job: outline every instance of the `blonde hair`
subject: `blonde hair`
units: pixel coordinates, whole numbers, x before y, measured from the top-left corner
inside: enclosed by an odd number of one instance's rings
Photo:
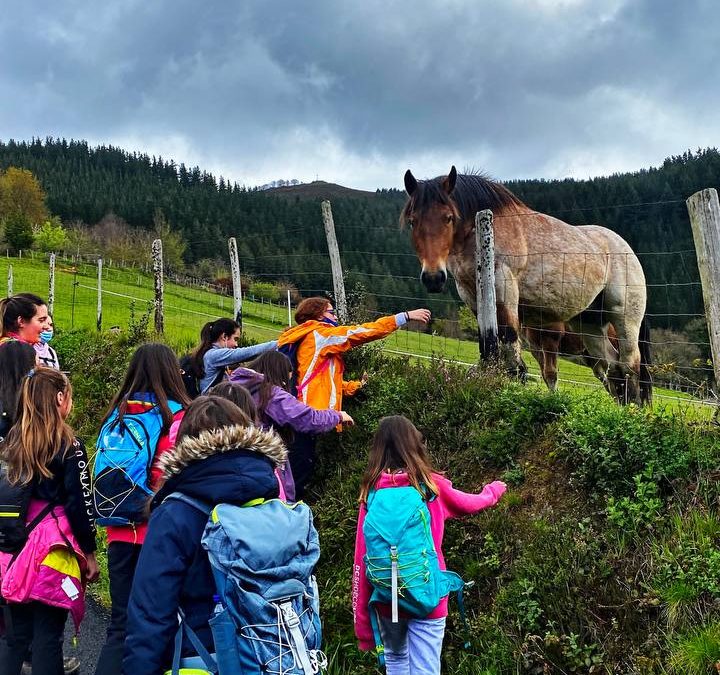
[[[67,451],[75,440],[74,432],[61,416],[57,398],[58,393],[72,395],[71,384],[66,376],[58,370],[44,367],[38,367],[23,379],[18,404],[18,417],[6,438],[2,448],[2,455],[7,465],[7,476],[10,483],[27,485],[36,477],[52,478],[52,474],[48,466],[57,453],[64,449]]]
[[[369,456],[368,466],[362,479],[359,501],[365,504],[369,494],[382,474],[387,471],[394,472],[402,471],[407,473],[410,484],[425,496],[429,497],[428,492],[437,495],[438,489],[432,475],[434,470],[422,435],[412,423],[405,416],[398,415],[381,418],[378,429],[374,436]]]

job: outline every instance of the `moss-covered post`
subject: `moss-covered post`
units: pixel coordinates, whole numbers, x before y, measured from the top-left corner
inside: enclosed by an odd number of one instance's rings
[[[230,237],[228,242],[233,291],[234,319],[238,324],[242,331],[242,304],[243,300],[242,296],[241,279],[238,250],[237,245],[236,238]]]
[[[162,243],[161,239],[155,239],[152,244],[152,254],[154,277],[155,307],[155,331],[159,334],[164,333],[164,280],[163,257]]]
[[[324,200],[321,205],[323,221],[324,225],[330,258],[334,289],[335,301],[335,307],[338,319],[342,323],[347,323],[348,319],[347,307],[343,275],[340,255],[336,237],[335,230],[330,201]]]
[[[686,202],[690,217],[702,287],[716,386],[720,385],[720,204],[717,191],[711,188],[694,193]]]
[[[97,331],[100,332],[102,328],[102,274],[103,262],[102,258],[98,258],[97,263],[97,316],[96,323]]]
[[[495,279],[493,215],[492,211],[488,209],[476,213],[475,222],[476,248],[476,307],[479,337],[479,347],[481,359],[486,360],[497,357],[498,351],[498,334],[496,300]]]
[[[7,286],[7,295],[8,297],[12,296],[13,292],[13,269],[12,265],[8,265]]]

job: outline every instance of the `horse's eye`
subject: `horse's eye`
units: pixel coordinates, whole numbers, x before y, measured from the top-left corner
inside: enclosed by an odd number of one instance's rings
[[[446,217],[446,221],[449,225],[450,224],[452,223],[454,219],[452,215],[450,214],[449,213]]]

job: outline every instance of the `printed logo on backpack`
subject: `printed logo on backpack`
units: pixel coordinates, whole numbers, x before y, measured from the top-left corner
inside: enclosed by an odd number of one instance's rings
[[[116,408],[101,429],[97,440],[93,474],[93,499],[99,525],[106,526],[137,524],[146,520],[146,502],[152,492],[149,482],[151,469],[162,429],[163,422],[159,407],[155,406],[140,414],[125,414],[121,421]],[[181,405],[173,401],[167,401],[173,415],[182,409]]]
[[[309,507],[301,503],[289,505],[279,500],[255,500],[243,506],[221,504],[212,509],[180,493],[174,493],[165,498],[182,500],[210,515],[201,544],[207,550],[220,602],[210,622],[216,652],[214,656],[220,675],[263,675],[267,673],[282,673],[286,675],[311,675],[327,668],[327,660],[320,648],[322,635],[319,611],[319,595],[313,572],[319,558],[319,540]]]
[[[392,487],[369,491],[367,505],[367,513],[363,525],[363,531],[366,547],[365,561],[367,578],[373,589],[369,602],[370,615],[379,659],[383,663],[382,653],[383,649],[375,605],[379,603],[391,605],[391,620],[397,623],[400,611],[417,618],[425,618],[434,610],[443,598],[453,591],[461,592],[465,584],[458,574],[440,568],[430,526],[430,516],[426,499],[415,487]]]

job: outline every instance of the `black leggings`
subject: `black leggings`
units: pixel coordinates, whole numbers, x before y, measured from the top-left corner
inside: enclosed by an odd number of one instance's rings
[[[0,641],[0,674],[5,675],[19,675],[28,651],[32,650],[32,675],[63,675],[63,647],[64,629],[68,614],[67,610],[47,605],[36,601],[21,604],[9,603],[3,610],[6,620],[6,634]]]
[[[295,433],[293,441],[289,449],[289,460],[295,484],[295,501],[303,499],[306,487],[312,476],[315,464],[316,436],[314,435],[302,433]]]
[[[111,615],[105,644],[102,649],[95,671],[96,675],[120,675],[122,670],[122,664],[126,631],[127,611],[133,579],[142,545],[123,542],[111,542],[107,549],[111,604]]]

